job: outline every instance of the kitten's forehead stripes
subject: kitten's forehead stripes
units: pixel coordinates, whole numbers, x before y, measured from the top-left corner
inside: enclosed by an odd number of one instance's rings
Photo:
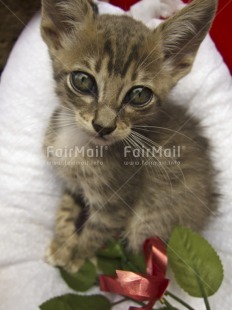
[[[131,65],[133,61],[137,62],[139,59],[139,46],[138,44],[134,44],[132,47],[131,52],[127,60],[122,68],[121,75],[123,77],[125,76],[127,71]]]
[[[125,50],[120,53],[115,54],[114,51],[112,54],[108,64],[108,70],[110,75],[116,74],[114,75],[119,75],[123,78],[124,78],[129,68],[133,63],[133,62],[137,62],[139,60],[138,45],[135,44],[132,48],[131,50],[130,46],[125,52]]]
[[[109,56],[107,57],[109,58],[107,68],[110,75],[112,75],[113,71],[113,64],[115,56],[114,50],[112,46],[112,40],[108,39],[108,41],[107,39],[104,45],[103,51],[105,56]]]
[[[96,63],[95,68],[96,72],[99,73],[103,64],[105,58],[108,60],[107,67],[108,72],[110,76],[115,75],[119,75],[124,78],[130,67],[133,63],[137,63],[139,60],[140,48],[143,44],[144,38],[139,38],[142,40],[139,42],[135,42],[132,38],[126,42],[124,37],[125,44],[122,46],[118,41],[118,40],[114,38],[107,38],[104,45],[103,50],[103,59],[99,59]],[[133,74],[133,78],[136,79],[136,74]]]

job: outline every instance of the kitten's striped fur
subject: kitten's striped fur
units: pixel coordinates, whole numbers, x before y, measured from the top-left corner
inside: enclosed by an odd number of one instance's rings
[[[64,148],[82,147],[86,150],[97,145],[108,146],[101,160],[103,164],[93,165],[99,158],[88,158],[84,155],[74,156],[68,159],[73,165],[61,165],[56,167],[57,174],[64,182],[65,189],[58,213],[54,238],[48,253],[48,261],[54,265],[62,266],[71,271],[77,270],[85,258],[91,257],[112,238],[122,238],[126,240],[129,248],[134,251],[139,251],[145,238],[156,235],[167,240],[174,225],[182,225],[200,230],[217,207],[217,197],[215,193],[214,172],[209,155],[208,141],[202,136],[201,128],[197,120],[187,114],[185,110],[168,102],[166,98],[173,86],[190,71],[199,46],[208,31],[216,9],[216,0],[195,0],[187,7],[154,30],[149,29],[141,23],[127,16],[98,15],[96,5],[87,0],[43,0],[42,21],[41,31],[44,39],[48,46],[54,70],[54,75],[57,85],[56,90],[60,100],[60,107],[53,113],[46,135],[44,145],[45,153],[50,145],[55,149]],[[142,165],[144,158],[136,158],[130,153],[125,158],[124,145],[130,145],[134,148],[140,148],[143,144],[148,150],[152,146],[170,148],[174,146],[184,146],[179,159],[180,165],[164,166]],[[83,95],[72,88],[69,77],[72,71],[86,72],[95,78],[98,93]],[[124,99],[129,90],[136,86],[148,87],[154,94],[150,103],[139,109],[125,103]],[[111,127],[111,132],[103,137],[94,130],[93,122],[103,130]],[[49,161],[63,163],[67,158],[56,158],[55,154],[50,154]],[[140,166],[125,165],[124,161],[137,160]],[[88,159],[89,165],[80,164]],[[151,162],[156,162],[158,158],[152,158]],[[162,156],[161,161],[167,159]]]

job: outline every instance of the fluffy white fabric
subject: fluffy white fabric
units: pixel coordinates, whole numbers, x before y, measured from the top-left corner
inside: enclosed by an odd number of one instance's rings
[[[3,73],[0,88],[0,202],[0,216],[1,220],[0,235],[0,301],[0,309],[9,310],[36,310],[41,303],[50,298],[70,291],[61,279],[57,270],[46,264],[43,260],[44,252],[51,238],[54,224],[54,216],[58,204],[61,187],[53,172],[52,168],[46,162],[41,149],[44,132],[51,114],[57,103],[49,58],[46,47],[39,34],[39,27],[40,17],[36,16],[23,32],[14,49]],[[200,48],[192,73],[182,80],[171,94],[171,98],[179,104],[188,107],[190,113],[200,118],[205,126],[205,132],[214,146],[213,157],[216,166],[220,172],[218,176],[222,195],[220,210],[222,215],[215,219],[205,231],[205,236],[215,247],[221,256],[225,270],[225,279],[220,290],[211,300],[213,310],[230,309],[232,302],[231,292],[232,278],[231,260],[232,256],[232,178],[231,154],[232,146],[231,134],[232,130],[232,87],[230,74],[210,38],[208,36]],[[173,2],[179,7],[180,1],[153,1],[149,5],[159,5],[159,15],[163,7],[165,15],[173,11]],[[174,285],[171,289],[182,295],[198,310],[205,309],[202,300],[188,298]],[[122,13],[122,11],[107,4],[100,4],[101,12]],[[121,305],[114,309],[127,309],[126,305]],[[144,4],[139,4],[141,9]]]

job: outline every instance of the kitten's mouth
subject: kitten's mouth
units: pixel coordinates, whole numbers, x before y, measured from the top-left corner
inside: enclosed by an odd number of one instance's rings
[[[118,141],[119,140],[115,138],[110,135],[104,135],[102,136],[98,134],[95,134],[91,133],[90,135],[91,139],[91,142],[96,145],[106,146],[107,145],[111,145]]]
[[[106,135],[100,135],[99,133],[95,133],[90,131],[85,131],[86,135],[87,134],[89,142],[93,143],[92,144],[104,146],[108,145],[108,146],[120,141],[120,139],[111,135],[112,134]]]
[[[95,135],[93,141],[94,142],[96,142],[96,144],[103,145],[109,145],[113,143],[112,139],[105,137],[106,136]]]

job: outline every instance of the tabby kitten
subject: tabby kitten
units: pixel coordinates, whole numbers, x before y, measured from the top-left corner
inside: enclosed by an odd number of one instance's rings
[[[90,258],[112,238],[123,239],[131,251],[139,251],[146,237],[155,236],[167,240],[174,226],[183,225],[199,231],[216,209],[217,203],[214,186],[214,171],[209,155],[208,141],[203,137],[201,128],[197,120],[187,114],[185,109],[167,101],[167,96],[176,83],[190,71],[199,46],[210,28],[217,4],[217,0],[196,0],[154,30],[150,30],[143,24],[128,16],[99,15],[97,5],[89,0],[42,0],[42,35],[48,47],[53,66],[56,89],[60,104],[51,118],[45,137],[44,148],[49,161],[55,165],[57,173],[64,183],[64,192],[57,216],[54,238],[47,254],[47,261],[53,265],[62,266],[72,272],[77,270],[86,258]]]

